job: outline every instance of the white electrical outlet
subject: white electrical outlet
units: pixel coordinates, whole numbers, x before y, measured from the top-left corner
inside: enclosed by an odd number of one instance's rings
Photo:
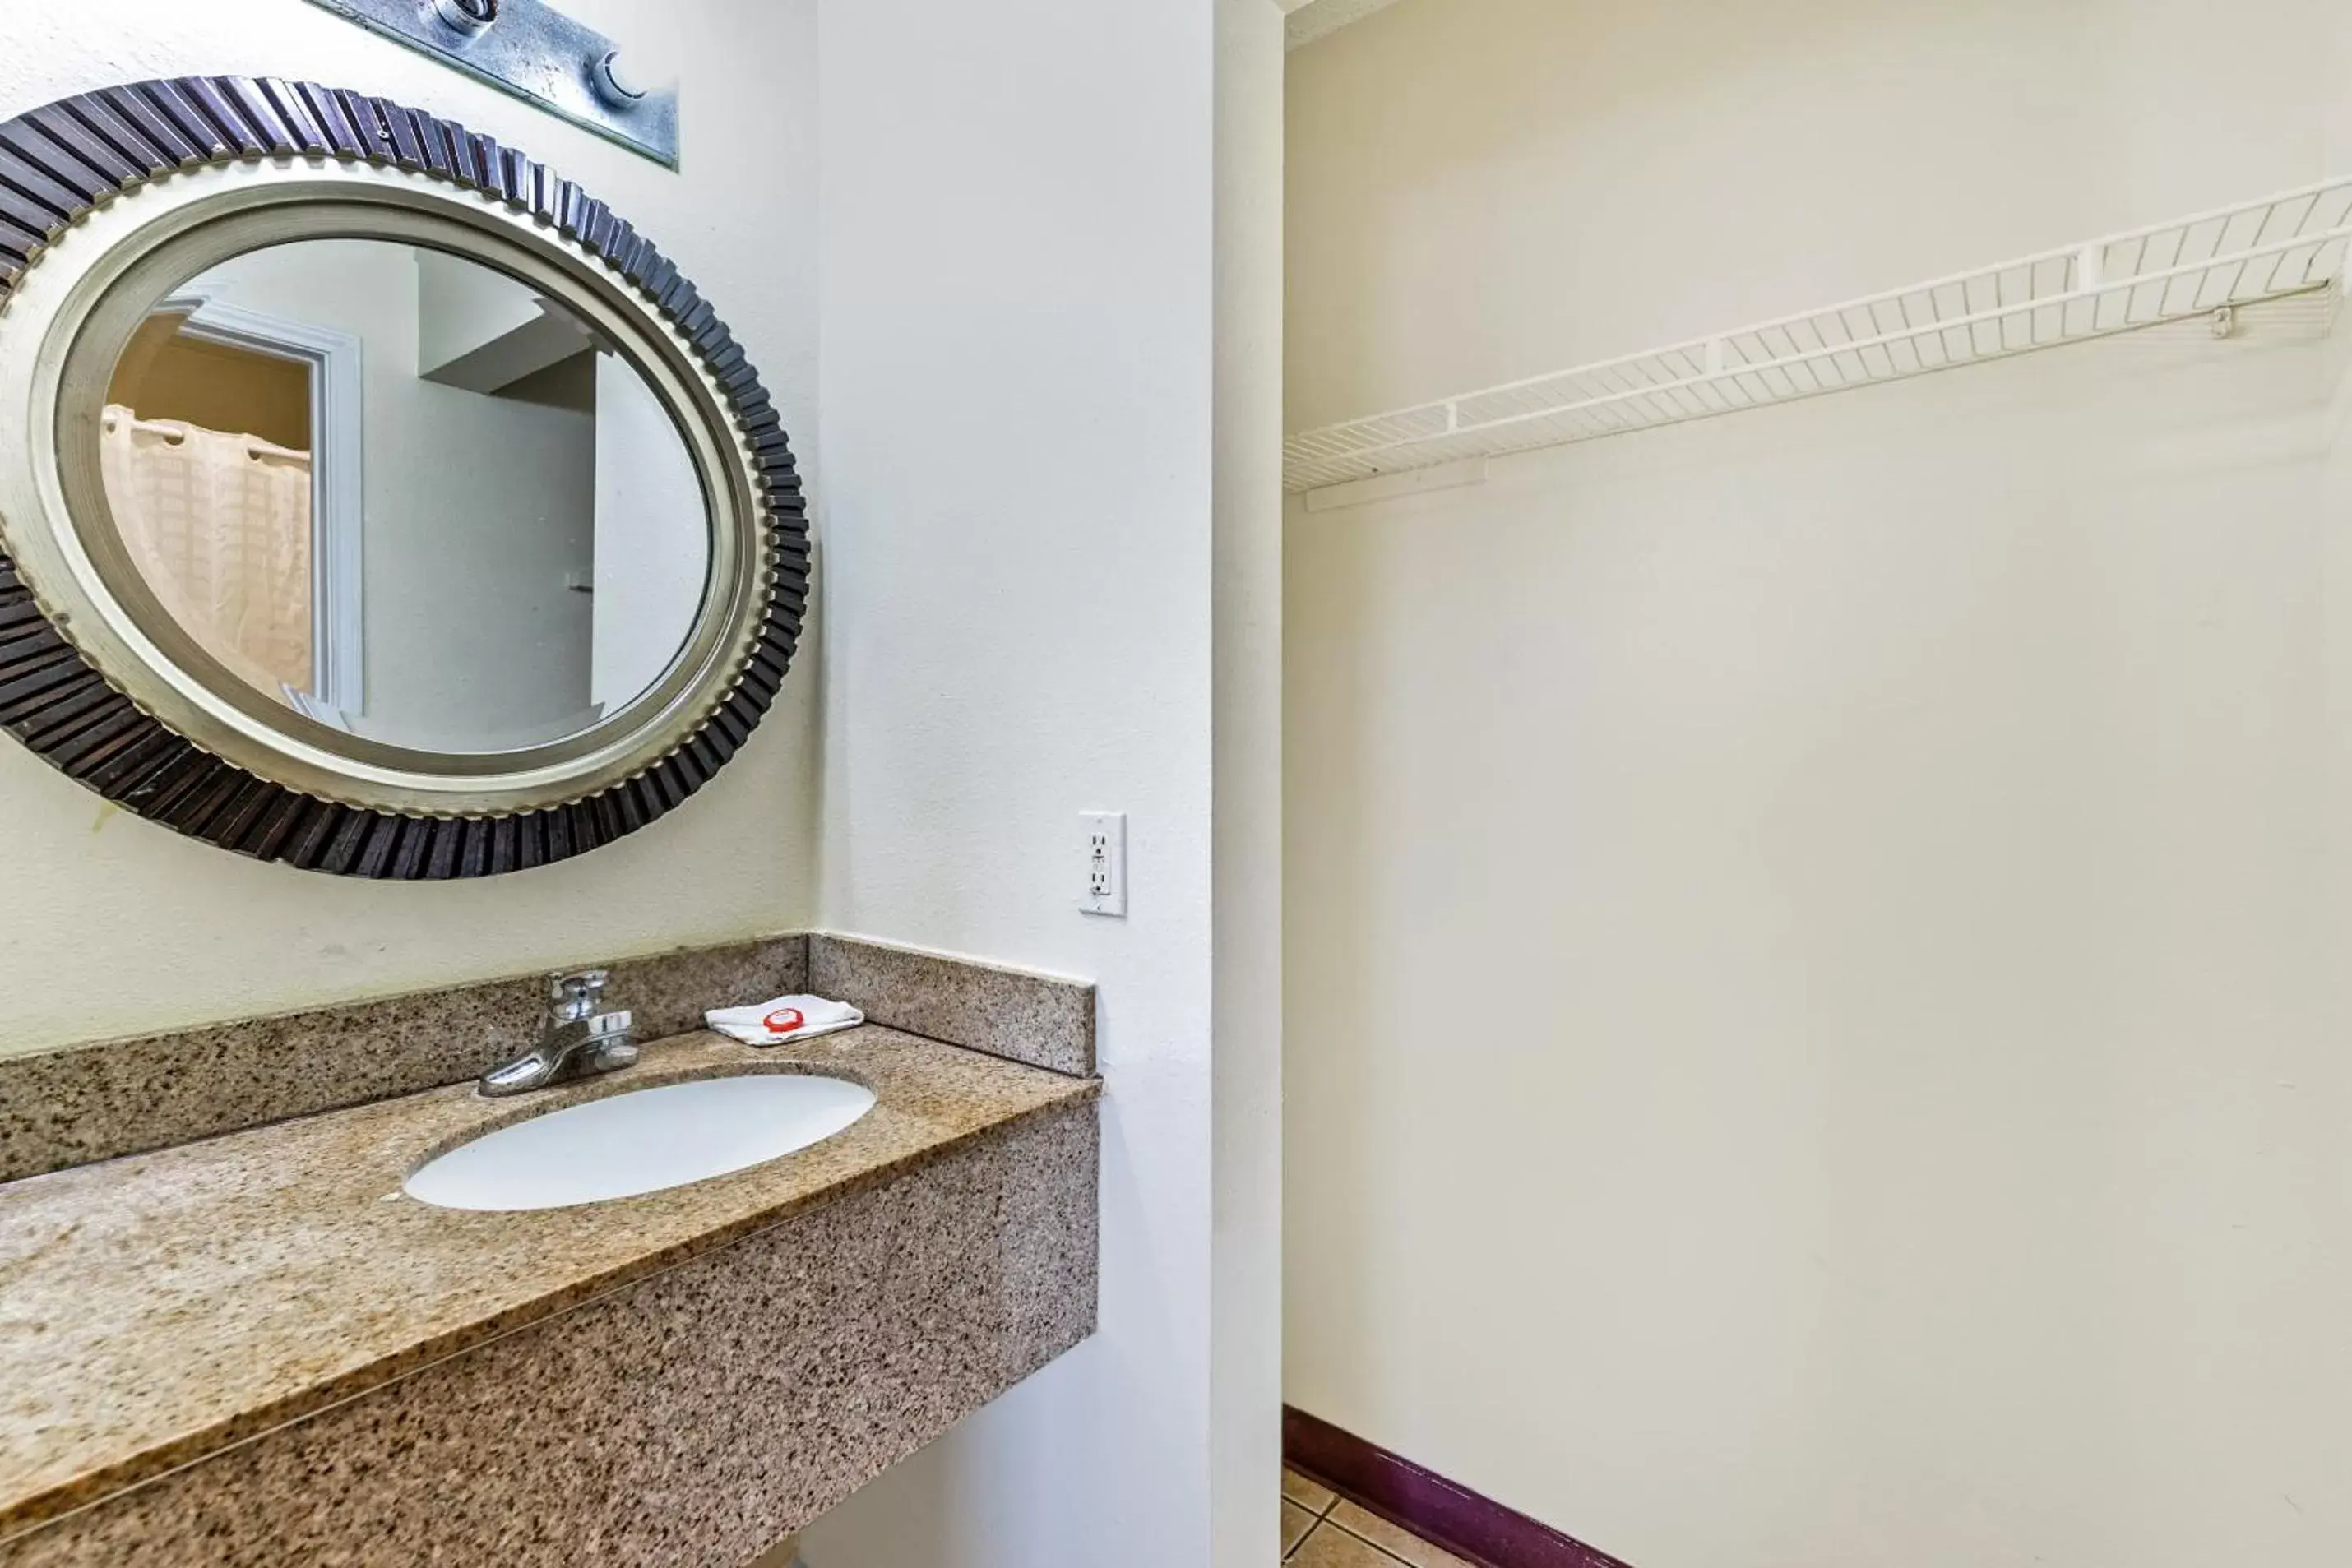
[[[1121,917],[1127,914],[1126,817],[1124,812],[1084,812],[1080,814],[1085,857],[1085,879],[1079,907],[1087,913]]]

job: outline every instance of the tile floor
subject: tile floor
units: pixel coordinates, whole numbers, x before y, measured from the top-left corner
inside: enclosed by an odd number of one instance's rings
[[[1286,1468],[1282,1479],[1282,1562],[1296,1568],[1473,1568],[1466,1561],[1425,1542],[1341,1499],[1321,1485]]]

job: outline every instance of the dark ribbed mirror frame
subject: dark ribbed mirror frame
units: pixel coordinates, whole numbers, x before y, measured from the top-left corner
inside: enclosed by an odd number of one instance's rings
[[[219,76],[154,80],[109,88],[47,105],[0,125],[0,305],[47,245],[109,197],[183,169],[242,161],[361,161],[422,173],[500,200],[605,260],[676,326],[725,399],[751,450],[762,487],[758,502],[775,564],[762,625],[731,685],[697,733],[641,773],[584,799],[541,810],[462,818],[402,815],[318,799],[243,771],[198,748],[130,702],[47,622],[11,559],[0,552],[0,725],[71,778],[133,812],[226,849],[308,870],[393,881],[478,877],[555,862],[610,842],[670,811],[709,779],[747,738],[778,692],[796,646],[809,578],[808,528],[801,486],[782,422],[747,359],[712,308],[651,242],[572,182],[486,135],[383,99],[312,84]]]

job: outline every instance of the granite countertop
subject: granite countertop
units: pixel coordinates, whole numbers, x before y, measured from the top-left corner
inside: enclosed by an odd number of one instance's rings
[[[757,1051],[702,1031],[654,1043],[627,1072],[516,1099],[484,1101],[466,1083],[0,1185],[0,1536],[68,1511],[916,1166],[989,1130],[1047,1107],[1095,1097],[1099,1084],[871,1025],[793,1045]],[[857,1079],[877,1093],[875,1108],[844,1133],[789,1156],[683,1187],[572,1208],[511,1213],[446,1211],[405,1197],[400,1184],[425,1158],[480,1131],[606,1094],[676,1079],[744,1071],[813,1071]]]

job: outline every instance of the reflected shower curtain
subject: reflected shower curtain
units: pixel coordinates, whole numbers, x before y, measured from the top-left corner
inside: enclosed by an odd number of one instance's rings
[[[106,491],[114,498],[117,525],[144,580],[180,625],[221,663],[264,691],[308,691],[312,680],[311,456],[243,434],[217,432],[177,421],[139,421],[128,407],[106,407],[101,423],[101,455]]]

